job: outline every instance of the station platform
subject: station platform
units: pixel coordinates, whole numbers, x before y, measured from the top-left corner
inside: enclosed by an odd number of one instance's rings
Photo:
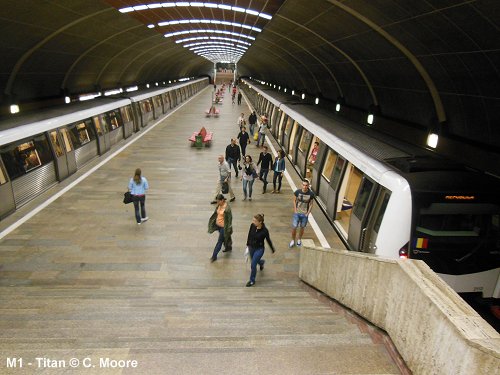
[[[289,248],[294,187],[300,180],[289,165],[281,194],[262,194],[262,182],[255,181],[253,201],[243,201],[241,181],[233,178],[233,189],[237,199],[231,205],[233,216],[233,252],[220,253],[217,262],[209,262],[217,237],[207,233],[208,219],[216,207],[212,204],[218,175],[217,158],[240,130],[235,121],[242,111],[248,117],[250,110],[247,105],[232,105],[228,91],[218,118],[205,118],[205,112],[211,105],[214,86],[209,86],[146,131],[136,134],[73,176],[20,209],[0,223],[0,352],[3,359],[0,368],[2,374],[35,373],[192,374],[408,374],[385,334],[305,284],[298,277],[300,248]],[[253,214],[265,213],[265,222],[277,251],[274,255],[267,248],[265,270],[258,271],[255,287],[246,288],[251,268],[242,255]],[[147,222],[136,225],[132,206],[121,203],[129,180],[136,168],[141,168],[150,185],[146,200]],[[323,235],[320,239],[310,224],[303,237],[318,246],[344,247],[317,206],[312,214]],[[198,149],[190,145],[188,137],[203,126],[215,135],[211,146]],[[261,150],[252,143],[246,150],[256,161]],[[6,358],[16,358],[17,368],[7,368]],[[277,145],[266,136],[272,151]],[[20,357],[24,368],[19,368]]]

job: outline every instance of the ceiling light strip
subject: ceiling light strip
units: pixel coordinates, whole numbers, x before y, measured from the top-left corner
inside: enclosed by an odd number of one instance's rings
[[[122,13],[127,13],[136,11],[140,11],[158,8],[163,7],[167,8],[176,7],[195,7],[218,8],[224,10],[238,12],[242,13],[242,12],[259,17],[270,20],[272,19],[272,16],[268,14],[259,12],[258,11],[244,8],[222,4],[209,3],[201,2],[165,2],[159,3],[144,4],[128,7],[117,9]]]
[[[199,19],[181,19],[183,20],[162,21],[157,23],[158,26],[161,27],[173,25],[186,24],[194,24],[198,23],[207,24],[217,24],[236,27],[239,27],[258,32],[262,32],[262,29],[238,23],[219,20]]]
[[[252,40],[256,40],[255,39],[254,37],[238,33],[231,32],[223,30],[200,29],[198,30],[192,30],[180,31],[164,34],[164,37],[168,38],[169,37],[180,35],[188,34],[205,33],[209,33],[222,34],[235,36],[244,38]]]

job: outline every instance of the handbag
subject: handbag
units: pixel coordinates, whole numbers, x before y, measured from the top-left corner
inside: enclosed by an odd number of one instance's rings
[[[255,142],[256,141],[258,140],[258,132],[257,130],[254,134],[254,138],[253,136]]]
[[[227,194],[229,191],[229,186],[228,182],[224,182],[226,181],[222,182],[221,187],[222,194]]]
[[[129,203],[133,202],[133,197],[129,191],[128,191],[124,193],[123,203],[125,204],[129,204]]]

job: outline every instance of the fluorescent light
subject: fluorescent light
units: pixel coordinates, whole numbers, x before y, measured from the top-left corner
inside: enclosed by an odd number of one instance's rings
[[[318,96],[315,100],[315,103],[316,105],[319,104],[319,100]]]
[[[118,10],[122,13],[126,13],[134,11],[134,8],[132,7],[125,7],[127,8],[122,8]]]
[[[434,133],[430,133],[427,138],[427,145],[432,148],[436,148],[438,143],[438,135]]]
[[[149,88],[151,86],[148,84],[146,84],[146,88]]]
[[[153,28],[156,26],[154,24],[150,24],[146,26],[149,28]]]
[[[138,90],[138,86],[132,86],[134,87],[130,87],[125,90],[128,92],[136,91]]]
[[[335,108],[336,112],[339,112],[341,108],[341,105],[338,103],[337,103]]]
[[[367,117],[367,123],[370,125],[372,125],[374,120],[374,116],[373,114],[369,114]]]
[[[146,6],[150,9],[161,8],[162,6],[162,4],[160,3],[153,3],[155,4],[150,4]]]
[[[148,9],[147,5],[137,5],[139,6],[135,6],[132,8],[136,11],[144,10]]]
[[[10,105],[10,110],[11,114],[19,113],[20,109],[18,105],[16,104],[12,104],[14,105]]]
[[[120,89],[112,89],[114,90],[109,90],[104,92],[104,96],[108,96],[118,94],[121,92]]]
[[[303,92],[301,96],[302,100],[306,99],[305,98],[305,94]]]
[[[295,91],[293,89],[291,93],[293,96],[295,93]]]

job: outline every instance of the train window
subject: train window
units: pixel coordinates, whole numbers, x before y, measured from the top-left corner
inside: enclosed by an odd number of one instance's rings
[[[293,162],[294,156],[294,145],[295,139],[299,126],[300,126],[298,122],[294,121],[291,131],[290,140],[289,138],[288,153],[291,161],[292,160]]]
[[[329,182],[331,181],[332,173],[333,169],[336,164],[337,159],[339,155],[330,149],[329,149],[326,157],[324,166],[322,172],[322,176]]]
[[[109,133],[110,130],[109,121],[107,114],[101,114],[99,115],[94,117],[94,121],[96,128],[98,134],[100,135]]]
[[[115,110],[107,113],[111,127],[112,130],[116,129],[122,125],[122,124],[118,110]]]
[[[305,153],[311,143],[312,135],[310,132],[305,129],[304,129],[302,133],[300,141],[298,147],[300,153],[303,154]]]
[[[371,193],[374,186],[373,182],[366,178],[364,178],[359,189],[358,193],[356,197],[354,208],[354,215],[359,218],[362,218],[366,209],[369,199]]]
[[[26,141],[22,141],[22,143],[16,143],[5,146],[0,152],[9,176],[10,176],[11,180],[19,177],[40,166],[48,163],[53,160],[49,145],[44,134],[43,134]]]
[[[339,156],[335,165],[335,166],[332,177],[332,182],[331,186],[337,186],[340,181],[342,173],[342,171],[344,168],[346,161],[343,157]]]
[[[150,101],[151,100],[145,100],[140,102],[142,111],[142,113],[147,113],[152,111],[152,105]]]
[[[92,130],[91,121],[92,120],[88,119],[83,122],[74,124],[68,126],[70,137],[75,149],[77,149],[95,139],[94,133]]]
[[[285,113],[286,112],[281,112],[281,117],[279,122],[278,131],[278,139],[282,140],[281,139],[283,131],[283,123],[284,123],[287,116]]]
[[[64,153],[57,136],[57,131],[55,130],[49,133],[49,134],[51,142],[53,146],[54,151],[57,157],[61,157]]]
[[[121,116],[124,122],[127,123],[132,121],[132,117],[131,110],[130,106],[126,106],[121,108],[120,109]]]
[[[0,185],[2,185],[6,183],[7,181],[7,176],[0,162]]]
[[[373,231],[377,233],[378,233],[383,218],[389,201],[390,195],[389,193],[385,193],[381,205],[374,223]]]
[[[290,132],[290,130],[294,121],[291,117],[288,117],[287,120],[284,130],[285,135],[288,135]]]
[[[60,131],[64,143],[64,147],[65,147],[67,153],[71,151],[72,151],[72,145],[70,140],[70,136],[67,128],[61,128]]]
[[[481,228],[485,226],[482,223],[483,215],[463,214],[457,214],[451,215],[420,215],[419,221],[416,230],[421,233],[433,236],[448,237],[475,237],[479,236]]]

